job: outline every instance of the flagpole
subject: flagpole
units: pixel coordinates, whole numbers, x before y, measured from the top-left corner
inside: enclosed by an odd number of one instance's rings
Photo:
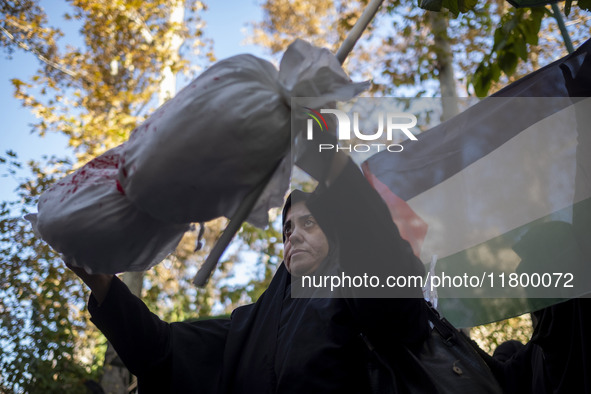
[[[256,202],[262,194],[266,186],[272,177],[279,164],[247,195],[231,218],[225,230],[215,244],[205,261],[198,271],[193,281],[194,284],[199,287],[204,287],[207,283],[225,250],[252,210]]]
[[[371,0],[370,2],[349,33],[341,45],[336,54],[337,58],[342,65],[354,46],[378,11],[384,0]]]
[[[552,2],[551,6],[553,15],[556,20],[565,44],[566,48],[569,53],[573,53],[574,49],[573,45],[565,25],[564,20],[557,4]]]
[[[223,253],[250,213],[256,202],[262,194],[276,169],[266,176],[246,197],[233,215],[228,225],[212,249],[206,260],[197,273],[193,281],[196,286],[201,287],[205,286],[212,274]],[[337,59],[342,65],[350,52],[377,12],[384,0],[371,0],[370,2],[345,39],[336,54]]]

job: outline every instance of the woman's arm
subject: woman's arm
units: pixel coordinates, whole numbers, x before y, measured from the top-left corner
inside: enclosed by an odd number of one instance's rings
[[[407,241],[402,239],[386,205],[376,191],[371,187],[355,164],[344,154],[336,154],[326,178],[327,188],[321,188],[307,203],[310,210],[327,235],[332,233],[339,246],[339,264],[343,274],[352,277],[356,276],[379,277],[378,287],[365,286],[343,289],[345,294],[350,294],[352,309],[364,331],[374,343],[387,342],[394,336],[400,340],[409,344],[420,343],[429,333],[420,284],[417,280],[418,286],[404,287],[391,287],[386,284],[388,277],[423,278],[424,268]]]
[[[99,306],[103,302],[106,297],[113,279],[114,275],[110,274],[90,274],[80,267],[76,267],[66,264],[68,268],[74,272],[91,290],[93,295],[97,301]]]

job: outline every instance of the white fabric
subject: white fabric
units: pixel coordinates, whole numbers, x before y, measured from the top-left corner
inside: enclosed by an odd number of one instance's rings
[[[291,118],[290,101],[292,96],[304,96],[349,99],[365,89],[366,84],[353,84],[330,52],[298,40],[285,52],[279,71],[269,62],[250,55],[239,55],[216,63],[160,108],[133,132],[121,160],[119,179],[128,197],[136,204],[151,215],[162,220],[181,223],[206,221],[221,216],[231,217],[247,193],[277,169],[274,178],[255,207],[249,221],[262,227],[267,224],[267,210],[273,206],[280,206],[288,188],[291,163],[287,159],[278,169],[278,165],[289,152],[291,138],[290,127]]]
[[[124,144],[96,158],[55,184],[41,196],[38,207],[39,214],[26,216],[33,225],[36,232],[50,245],[61,254],[67,263],[84,268],[89,272],[110,273],[146,270],[159,262],[174,250],[185,232],[189,228],[187,224],[164,223],[151,217],[134,206],[123,194],[123,190],[117,184],[118,163]]]
[[[175,249],[190,222],[201,222],[221,216],[231,216],[249,191],[274,174],[249,217],[250,222],[261,227],[268,223],[268,208],[281,205],[289,185],[291,166],[289,158],[291,113],[290,100],[292,96],[313,96],[325,101],[351,98],[366,88],[368,84],[353,84],[330,52],[312,46],[302,41],[296,41],[285,53],[279,72],[271,63],[250,55],[240,55],[218,62],[157,110],[141,125],[133,131],[129,141],[95,159],[57,183],[41,196],[38,215],[27,215],[35,231],[70,263],[91,272],[110,273],[146,270],[159,262]]]

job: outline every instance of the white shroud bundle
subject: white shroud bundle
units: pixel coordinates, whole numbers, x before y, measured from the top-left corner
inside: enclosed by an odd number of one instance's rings
[[[367,83],[352,83],[332,53],[298,40],[286,50],[278,71],[271,63],[250,55],[239,55],[216,63],[155,112],[142,124],[133,131],[129,141],[94,160],[56,184],[41,196],[38,217],[30,216],[38,233],[70,263],[93,272],[114,273],[133,270],[145,270],[160,261],[173,250],[190,222],[200,222],[223,216],[230,217],[250,191],[266,180],[274,170],[274,175],[248,219],[251,223],[261,226],[267,225],[267,210],[273,206],[280,206],[288,186],[291,162],[285,159],[290,147],[291,97],[316,97],[326,101],[350,99],[366,89]],[[100,171],[89,171],[108,157],[109,167]],[[72,180],[77,180],[77,186],[72,189]]]

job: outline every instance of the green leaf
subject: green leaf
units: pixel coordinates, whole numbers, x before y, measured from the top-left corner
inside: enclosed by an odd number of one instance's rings
[[[526,42],[531,45],[538,45],[538,35],[541,27],[541,23],[545,12],[545,7],[537,7],[531,9],[531,13],[527,21],[526,25],[527,29],[527,33]]]
[[[513,47],[515,51],[516,55],[524,61],[527,61],[528,52],[527,51],[527,45],[525,41],[523,40],[516,40],[514,43]]]
[[[482,62],[477,68],[473,75],[471,83],[474,89],[475,93],[478,97],[485,97],[488,93],[489,90],[492,83],[491,72],[490,66]]]
[[[565,16],[568,16],[570,13],[572,5],[572,0],[566,0],[565,3],[564,10]]]
[[[495,81],[498,81],[501,75],[501,70],[499,66],[495,63],[494,62],[491,66],[491,79]]]
[[[498,64],[502,71],[507,75],[512,75],[515,71],[518,62],[518,58],[516,54],[512,51],[507,51],[503,53],[503,55],[498,57]]]
[[[506,39],[505,38],[505,34],[502,28],[497,28],[494,33],[494,42],[492,50],[494,52],[501,50],[505,44]]]
[[[591,11],[591,0],[578,0],[577,3],[580,8],[589,11]]]
[[[475,8],[476,4],[477,4],[478,0],[460,0],[458,1],[459,7],[459,9],[461,13],[465,13]]]
[[[460,7],[458,2],[462,0],[443,0],[442,6],[447,9],[455,16],[459,15],[459,11]]]
[[[419,7],[426,10],[430,11],[434,11],[438,12],[441,11],[442,5],[442,1],[444,0],[420,0],[419,3]]]

